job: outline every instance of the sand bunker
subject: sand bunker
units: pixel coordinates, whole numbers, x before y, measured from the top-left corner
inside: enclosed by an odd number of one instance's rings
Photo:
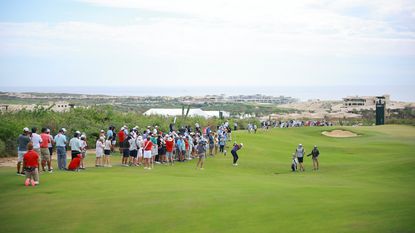
[[[321,133],[324,135],[330,137],[345,138],[350,137],[354,137],[358,136],[357,134],[350,131],[340,130],[334,130],[329,132],[325,131]]]
[[[15,167],[17,162],[17,157],[12,157],[8,158],[0,158],[0,167]]]

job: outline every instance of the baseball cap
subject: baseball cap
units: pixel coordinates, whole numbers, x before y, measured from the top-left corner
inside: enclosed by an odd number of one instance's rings
[[[28,127],[26,127],[22,130],[25,132],[29,132],[30,131]]]
[[[243,143],[241,143],[240,144],[243,148]]]

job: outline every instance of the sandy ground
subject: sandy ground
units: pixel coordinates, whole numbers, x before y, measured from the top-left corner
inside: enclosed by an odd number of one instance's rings
[[[0,158],[0,167],[15,167],[17,163],[17,157],[10,157],[6,158]]]
[[[17,161],[17,157],[9,157],[5,158],[0,158],[0,167],[16,167]],[[89,149],[91,150],[87,150],[87,156],[95,156],[95,149]],[[67,160],[69,157],[69,159],[71,158],[71,154],[70,151],[67,151]],[[56,159],[56,151],[54,151],[53,156],[53,161],[57,160]]]
[[[358,135],[354,133],[349,131],[339,130],[334,130],[329,132],[327,131],[322,132],[323,135],[331,137],[343,138],[350,137],[354,137],[358,136]]]

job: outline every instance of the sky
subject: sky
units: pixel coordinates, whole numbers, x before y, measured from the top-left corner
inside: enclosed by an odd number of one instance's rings
[[[185,86],[217,86],[233,88],[251,86],[327,86],[360,85],[370,87],[374,85],[415,87],[415,0],[297,0],[290,1],[268,0],[67,0],[0,0],[0,87],[34,87],[79,86],[100,87],[123,86],[134,87],[150,86],[154,87]]]

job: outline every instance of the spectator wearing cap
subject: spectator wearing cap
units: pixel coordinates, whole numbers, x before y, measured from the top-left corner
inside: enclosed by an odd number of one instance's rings
[[[297,158],[299,163],[299,168],[300,166],[299,170],[301,171],[305,171],[303,164],[303,160],[305,152],[305,150],[302,144],[299,144],[294,153],[295,153],[295,154]]]
[[[69,145],[71,148],[71,155],[72,159],[76,158],[80,154],[81,154],[82,147],[82,143],[80,139],[79,138],[81,134],[79,131],[77,131],[74,133],[74,137],[69,141]]]
[[[100,132],[99,137],[101,138],[102,136],[105,140],[106,137],[106,134],[104,130],[101,129]]]
[[[313,165],[313,169],[314,171],[319,170],[319,164],[318,157],[320,153],[317,147],[317,146],[316,144],[310,154],[306,155],[308,156],[312,155]]]
[[[119,146],[120,154],[122,154],[124,149],[124,139],[125,141],[124,127],[121,127],[120,131],[118,132]]]
[[[55,137],[54,140],[56,145],[57,151],[57,158],[58,166],[59,170],[65,170],[66,168],[66,149],[67,139],[65,134],[66,130],[65,128],[61,128],[58,133]]]
[[[23,167],[21,166],[22,164],[24,155],[27,151],[27,146],[30,141],[29,133],[30,134],[29,128],[25,127],[23,130],[22,134],[20,135],[19,136],[17,140],[18,146],[18,152],[17,171],[17,175],[24,175]],[[21,169],[22,167],[22,171]]]
[[[40,155],[41,154],[40,147],[41,142],[42,144],[42,139],[38,133],[37,135],[37,128],[35,127],[33,127],[31,131],[32,132],[31,135],[31,140],[33,144],[33,150]]]
[[[42,171],[45,172],[45,167],[47,163],[48,167],[48,171],[51,173],[53,170],[53,168],[51,166],[50,154],[48,146],[49,146],[49,143],[51,143],[49,135],[47,133],[47,128],[42,128],[40,138],[41,136],[42,141],[40,144],[40,150]]]
[[[165,143],[166,145],[166,154],[167,162],[171,164],[172,165],[174,164],[173,151],[174,145],[174,141],[172,137],[170,136],[169,135]]]

